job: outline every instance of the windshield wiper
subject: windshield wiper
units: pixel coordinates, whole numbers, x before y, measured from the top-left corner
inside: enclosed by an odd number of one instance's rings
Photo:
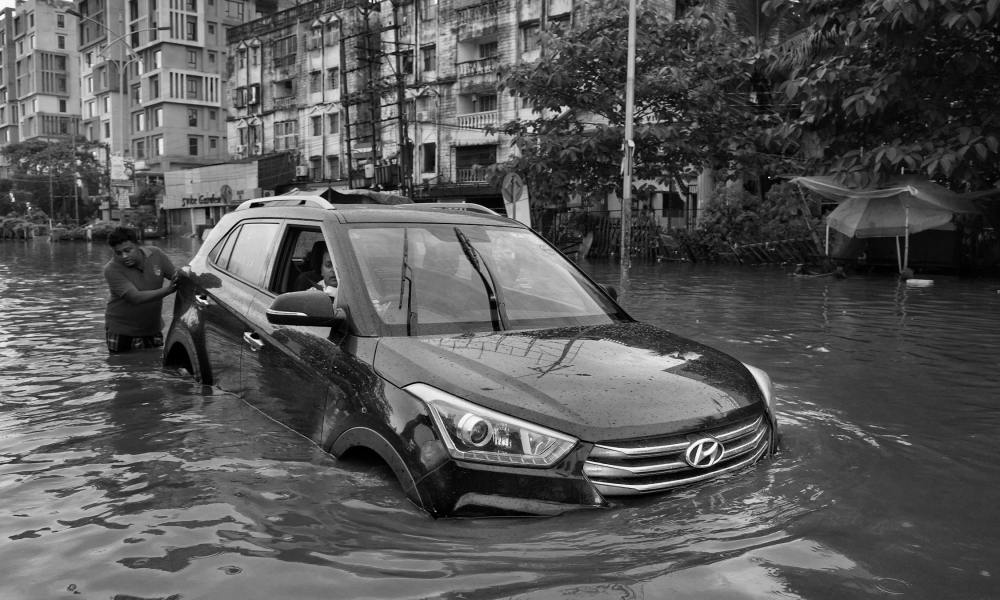
[[[413,308],[415,289],[414,285],[415,279],[413,271],[408,262],[408,228],[404,228],[402,264],[401,271],[400,293],[398,309],[402,310],[404,289],[407,293],[406,311],[406,328],[407,336],[412,335],[412,331],[416,328],[418,321],[417,315]]]
[[[503,315],[504,303],[498,289],[495,285],[493,276],[485,260],[482,260],[480,255],[466,235],[461,229],[455,226],[454,231],[466,257],[480,277],[487,293],[490,309],[492,326],[494,331],[500,331],[506,329],[506,320]]]

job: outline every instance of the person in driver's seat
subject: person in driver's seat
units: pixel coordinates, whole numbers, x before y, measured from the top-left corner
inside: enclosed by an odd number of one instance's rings
[[[331,256],[324,241],[316,241],[307,256],[307,262],[309,269],[299,274],[293,285],[294,291],[301,291],[309,289],[317,289],[328,293],[335,292],[338,284]]]

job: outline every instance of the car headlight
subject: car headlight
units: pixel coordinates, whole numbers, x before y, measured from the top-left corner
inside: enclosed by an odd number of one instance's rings
[[[743,363],[754,378],[764,397],[766,405],[771,414],[774,415],[774,399],[773,386],[769,375],[763,370],[753,366]]]
[[[548,467],[562,459],[578,442],[575,438],[474,404],[425,384],[417,383],[404,388],[427,404],[451,456],[455,459],[517,466]]]

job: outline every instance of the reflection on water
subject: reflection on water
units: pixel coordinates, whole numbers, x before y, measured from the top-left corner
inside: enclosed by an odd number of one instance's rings
[[[0,598],[272,598],[464,598],[990,598],[1000,596],[997,506],[995,445],[1000,419],[1000,299],[998,282],[941,277],[930,287],[910,288],[886,277],[854,277],[844,280],[793,278],[785,270],[668,264],[633,266],[625,303],[632,315],[721,348],[770,372],[777,386],[784,452],[748,473],[677,493],[615,502],[613,508],[546,519],[433,520],[409,504],[385,470],[371,464],[342,464],[238,400],[161,370],[157,351],[109,357],[103,345],[104,284],[99,271],[109,252],[99,243],[50,244],[44,240],[0,244]],[[160,243],[179,265],[193,253],[195,241],[180,239]],[[597,281],[618,285],[616,264],[586,265]]]

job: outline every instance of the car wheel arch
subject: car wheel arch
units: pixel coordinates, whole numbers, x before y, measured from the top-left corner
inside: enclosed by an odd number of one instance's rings
[[[164,367],[187,367],[193,379],[198,382],[207,385],[212,383],[211,373],[208,366],[200,355],[195,349],[195,344],[189,333],[182,329],[175,328],[169,332],[164,348],[163,363]]]
[[[402,457],[393,445],[383,436],[374,430],[367,427],[359,427],[349,429],[341,434],[332,444],[329,450],[333,455],[338,457],[343,455],[354,448],[366,449],[378,455],[389,467],[393,472],[406,495],[422,509],[430,511],[431,507],[422,497],[413,476]]]

